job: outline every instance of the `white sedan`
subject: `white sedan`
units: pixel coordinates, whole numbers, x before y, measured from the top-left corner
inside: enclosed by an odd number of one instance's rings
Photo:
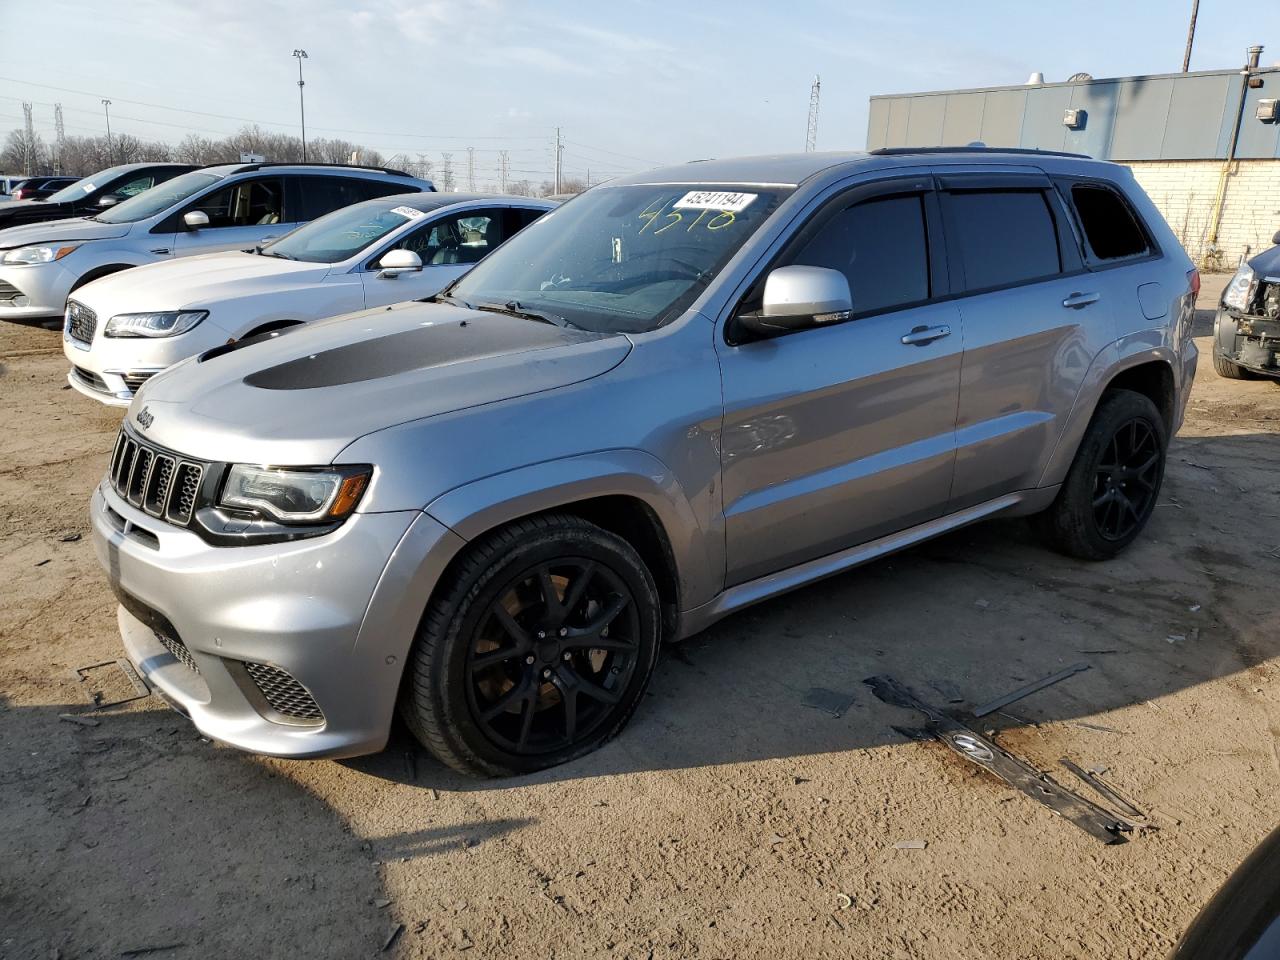
[[[496,195],[414,193],[358,203],[326,215],[254,251],[217,253],[147,265],[113,274],[79,288],[67,302],[63,346],[72,365],[67,381],[80,393],[110,405],[127,406],[142,383],[155,373],[187,357],[233,341],[340,314],[436,294],[501,243],[557,205],[554,201]]]

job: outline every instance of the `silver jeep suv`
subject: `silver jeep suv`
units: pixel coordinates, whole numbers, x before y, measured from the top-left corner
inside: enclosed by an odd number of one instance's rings
[[[989,516],[1032,515],[1052,545],[1084,560],[1111,558],[1139,535],[1157,500],[1169,437],[1178,429],[1197,361],[1190,331],[1198,273],[1126,168],[1063,154],[961,149],[787,156],[691,163],[607,183],[545,215],[436,297],[318,322],[273,340],[224,346],[174,366],[148,383],[133,403],[91,508],[97,552],[120,599],[119,625],[130,659],[205,734],[250,751],[293,757],[345,756],[381,749],[397,708],[419,739],[447,765],[484,776],[536,770],[590,751],[619,730],[639,704],[663,639],[680,639],[745,606]]]

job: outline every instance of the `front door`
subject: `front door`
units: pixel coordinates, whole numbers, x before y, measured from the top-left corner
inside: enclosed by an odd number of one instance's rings
[[[946,510],[954,466],[956,417],[962,347],[959,311],[952,303],[937,301],[947,284],[937,204],[930,178],[881,182],[848,190],[825,204],[772,266],[803,264],[841,269],[849,279],[854,309],[850,321],[733,346],[718,337],[725,409],[722,445],[722,491],[726,522],[728,585],[736,584],[936,518]],[[751,309],[763,286],[763,272],[738,309]]]
[[[285,219],[284,187],[282,178],[269,176],[243,179],[209,193],[184,207],[176,222],[175,256],[186,256],[232,250],[251,249],[268,238],[274,238],[291,229]],[[205,213],[209,220],[208,225],[197,228],[188,228],[181,219],[184,214],[194,209]]]
[[[372,258],[361,275],[365,288],[366,306],[371,307],[431,296],[468,271],[473,265],[503,242],[507,235],[505,211],[497,207],[449,213],[429,220]],[[381,276],[376,262],[393,249],[408,249],[418,254],[423,264],[421,271],[402,273],[393,278]]]

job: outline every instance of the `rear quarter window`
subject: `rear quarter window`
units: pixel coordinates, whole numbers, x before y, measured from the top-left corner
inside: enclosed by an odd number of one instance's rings
[[[1099,261],[1115,261],[1145,256],[1152,250],[1145,231],[1127,201],[1113,188],[1095,184],[1074,184],[1070,190],[1071,202],[1093,258]]]
[[[948,244],[958,246],[964,270],[965,290],[971,291],[1012,285],[1051,277],[1061,273],[1061,258],[1056,227],[1047,199],[1040,189],[1023,190],[978,190],[954,192],[949,195]]]

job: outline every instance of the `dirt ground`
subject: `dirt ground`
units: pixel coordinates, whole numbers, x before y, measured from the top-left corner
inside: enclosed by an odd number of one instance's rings
[[[1123,558],[1099,566],[1070,561],[1040,548],[1020,521],[990,522],[750,610],[665,654],[644,707],[620,738],[593,756],[541,775],[493,783],[461,779],[416,750],[402,731],[383,754],[345,763],[268,761],[207,742],[155,697],[102,712],[93,728],[59,719],[87,711],[72,668],[120,655],[112,600],[88,542],[87,497],[103,471],[120,417],[66,389],[59,332],[0,324],[0,796],[0,958],[109,958],[156,946],[155,958],[398,957],[853,958],[1145,958],[1162,956],[1236,863],[1278,822],[1280,710],[1276,584],[1280,568],[1280,385],[1217,379],[1207,359],[1209,313],[1198,317],[1202,361],[1186,425],[1173,446],[1164,490],[1149,530]],[[1003,744],[1079,790],[1058,759],[1108,767],[1107,778],[1149,810],[1159,829],[1108,847],[935,744],[912,742],[892,730],[917,718],[874,699],[861,680],[886,672],[938,705],[953,687],[973,705],[1081,660],[1092,668],[984,720]],[[802,704],[811,687],[851,693],[854,705],[839,718]],[[1209,308],[1224,278],[1207,278],[1201,307]],[[920,839],[925,849],[895,849],[896,841]]]

